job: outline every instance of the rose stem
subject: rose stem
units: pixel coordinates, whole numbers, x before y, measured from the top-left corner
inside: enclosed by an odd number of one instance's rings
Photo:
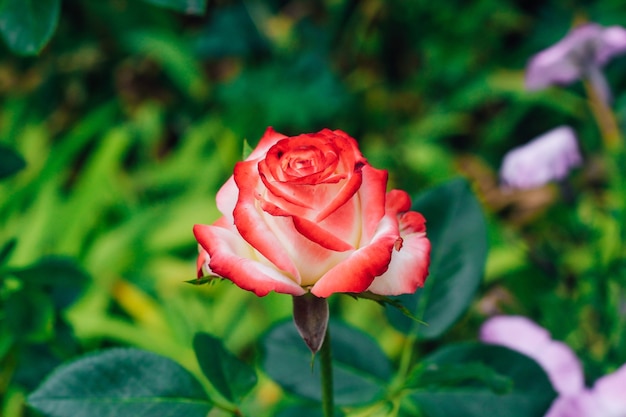
[[[320,351],[321,369],[322,400],[323,412],[324,417],[333,417],[334,413],[333,386],[332,358],[331,349],[329,325],[326,330],[325,338]]]

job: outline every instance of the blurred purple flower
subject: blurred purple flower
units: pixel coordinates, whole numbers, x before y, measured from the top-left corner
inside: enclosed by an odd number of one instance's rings
[[[548,331],[525,317],[517,316],[496,316],[485,322],[480,330],[480,338],[483,342],[501,345],[520,352],[532,358],[543,367],[559,395],[544,417],[626,417],[626,364],[616,371],[597,380],[592,388],[585,388],[583,371],[580,362],[571,349],[563,343],[552,339]]]
[[[572,350],[564,343],[552,339],[548,331],[526,318],[519,316],[496,316],[484,323],[480,330],[480,340],[487,343],[501,345],[520,352],[532,358],[543,367],[556,391],[561,395],[578,393],[584,386],[584,380],[582,368],[580,362]]]
[[[540,52],[530,59],[526,72],[526,87],[530,90],[539,90],[555,84],[568,84],[582,78],[588,79],[602,100],[607,104],[611,99],[610,90],[603,75],[600,70],[613,56],[626,52],[626,29],[618,26],[603,27],[597,24],[590,23],[572,29],[565,37],[552,46]]]
[[[500,175],[504,184],[514,188],[527,189],[541,186],[551,181],[564,179],[571,169],[578,166],[583,162],[579,151],[576,136],[572,128],[565,126],[561,126],[547,132],[524,145],[513,149],[505,155],[500,171]]]

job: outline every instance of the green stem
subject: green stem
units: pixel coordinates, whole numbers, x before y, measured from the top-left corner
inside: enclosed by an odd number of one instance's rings
[[[332,358],[331,349],[331,341],[329,328],[327,327],[324,341],[320,350],[321,370],[322,398],[323,413],[324,417],[334,417],[333,385]]]
[[[606,102],[602,99],[602,95],[594,85],[593,80],[589,79],[583,82],[585,87],[589,101],[590,108],[600,131],[604,146],[607,151],[611,152],[623,149],[623,140],[614,114]]]

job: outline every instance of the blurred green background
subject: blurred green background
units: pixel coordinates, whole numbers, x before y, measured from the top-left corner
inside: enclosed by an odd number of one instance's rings
[[[57,27],[38,55],[24,56],[0,44],[0,145],[15,151],[26,162],[23,169],[0,182],[0,262],[3,269],[31,270],[55,280],[55,268],[73,270],[77,277],[68,300],[48,299],[51,290],[42,284],[39,298],[6,304],[0,336],[0,392],[4,416],[24,416],[23,399],[55,365],[85,351],[116,345],[134,345],[172,357],[192,369],[197,369],[190,342],[198,330],[220,336],[229,348],[245,357],[253,356],[255,341],[276,320],[290,316],[290,298],[274,295],[260,299],[225,282],[199,288],[182,282],[195,278],[196,245],[191,230],[194,223],[211,223],[219,217],[214,196],[242,155],[244,139],[254,146],[268,125],[288,136],[327,128],[343,130],[356,138],[372,166],[390,170],[391,186],[413,194],[460,175],[468,177],[488,217],[491,247],[484,284],[473,308],[443,341],[476,337],[476,328],[487,314],[502,311],[528,315],[540,320],[581,354],[593,375],[602,372],[607,347],[589,319],[589,328],[574,331],[585,314],[578,306],[581,299],[569,297],[567,279],[588,271],[596,253],[587,247],[597,241],[598,252],[619,242],[608,219],[592,214],[602,233],[589,231],[582,220],[595,210],[590,203],[572,211],[552,187],[506,194],[497,187],[497,170],[504,152],[562,123],[576,127],[584,154],[593,155],[602,145],[579,85],[533,93],[523,90],[523,70],[529,56],[559,40],[576,21],[592,20],[605,25],[626,23],[626,10],[621,2],[494,0],[455,1],[359,0],[208,1],[204,13],[190,14],[158,6],[158,1],[122,0],[62,0]],[[388,326],[379,306],[342,299],[334,307],[345,319],[375,336],[391,356],[397,353],[401,336]],[[626,114],[626,58],[617,58],[606,68],[620,122]],[[276,403],[280,392],[268,382],[254,401]],[[14,279],[0,280],[4,295],[20,290]],[[576,176],[593,190],[593,172]],[[11,335],[10,327],[20,329],[21,335]]]

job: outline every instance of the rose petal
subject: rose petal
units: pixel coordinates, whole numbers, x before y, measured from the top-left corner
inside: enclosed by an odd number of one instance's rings
[[[246,159],[246,161],[253,160],[257,160],[264,157],[267,153],[269,149],[273,146],[279,141],[288,137],[284,135],[275,131],[272,127],[268,127],[257,145],[253,151]]]
[[[228,220],[232,225],[234,222],[233,215],[233,211],[237,203],[239,191],[235,182],[233,174],[220,189],[216,196],[216,202],[218,209]],[[268,127],[265,132],[259,143],[250,155],[245,160],[256,160],[263,157],[271,147],[280,140],[286,138],[286,136],[276,132],[272,127]]]
[[[398,237],[393,232],[394,226],[387,223],[393,223],[385,218],[381,223],[381,230],[374,238],[371,244],[355,251],[346,259],[334,267],[318,280],[311,289],[312,293],[319,297],[327,297],[335,293],[357,293],[365,291],[371,284],[376,276],[382,275],[386,271],[391,260],[391,252]]]
[[[199,244],[199,254],[196,261],[197,277],[200,278],[205,275],[209,275],[208,266],[209,257],[207,252]]]
[[[299,272],[288,255],[285,249],[280,243],[285,241],[276,242],[273,238],[269,238],[275,235],[265,222],[263,217],[257,208],[257,200],[255,194],[257,185],[260,181],[255,172],[257,164],[253,161],[246,161],[235,164],[234,175],[235,181],[239,189],[238,200],[233,212],[235,226],[243,238],[247,242],[280,269],[290,273],[299,283],[301,279]]]
[[[376,277],[382,275],[388,268],[391,261],[393,249],[400,236],[397,214],[392,205],[380,222],[377,230],[370,244],[360,248],[354,252],[345,260],[326,273],[312,288],[311,292],[320,297],[329,297],[332,293],[343,292],[352,292],[356,293],[365,291],[372,283]]]
[[[337,235],[325,230],[314,223],[301,217],[292,214],[268,202],[262,201],[261,204],[262,209],[272,216],[288,217],[292,220],[295,230],[308,239],[318,244],[326,249],[339,252],[343,252],[354,249],[354,247],[337,236]]]
[[[360,201],[360,209],[362,222],[361,227],[361,237],[359,246],[365,246],[370,242],[375,233],[379,223],[385,214],[386,194],[388,175],[387,171],[375,169],[369,165],[365,165],[362,169],[363,180],[358,195]]]
[[[272,291],[294,295],[303,295],[306,291],[292,279],[274,268],[263,263],[259,256],[236,232],[217,226],[195,225],[193,231],[197,240],[210,256],[209,266],[213,273],[230,280],[241,288],[253,292],[258,296],[263,296]]]
[[[401,245],[396,245],[396,249],[392,253],[392,257],[388,270],[382,275],[375,278],[368,290],[376,294],[385,295],[413,294],[418,288],[423,286],[427,276],[430,259],[430,252],[431,246],[425,232],[425,220],[421,214],[414,212],[408,212],[400,215]]]

